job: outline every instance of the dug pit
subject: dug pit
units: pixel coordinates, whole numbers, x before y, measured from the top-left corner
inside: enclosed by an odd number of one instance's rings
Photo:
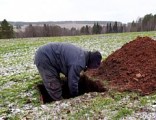
[[[79,84],[79,95],[83,95],[83,94],[91,92],[105,92],[106,90],[107,89],[103,87],[105,86],[99,81],[93,80],[88,78],[87,76],[83,75],[80,77]],[[50,96],[42,83],[41,83],[37,85],[37,88],[40,94],[40,100],[42,103],[43,104],[49,103],[53,101],[53,100]],[[68,99],[71,98],[68,86],[68,82],[67,82],[66,78],[61,78],[62,84],[62,96],[64,99]]]

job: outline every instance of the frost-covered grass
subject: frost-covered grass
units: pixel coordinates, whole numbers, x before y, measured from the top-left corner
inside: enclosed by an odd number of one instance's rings
[[[82,96],[67,100],[56,102],[52,102],[51,104],[41,105],[39,101],[39,95],[36,89],[36,84],[40,83],[41,79],[33,62],[35,52],[38,47],[49,42],[67,42],[72,43],[83,48],[87,50],[98,50],[102,53],[103,59],[104,59],[114,51],[120,48],[124,44],[134,39],[138,36],[148,36],[156,39],[156,32],[139,32],[137,33],[126,33],[116,34],[94,35],[85,36],[63,37],[34,38],[18,39],[0,39],[0,120],[8,118],[11,119],[74,119],[115,119],[156,119],[156,96],[155,94],[148,96],[140,97],[136,94],[130,93],[122,93],[124,94],[114,92],[98,94],[99,93],[87,94]]]

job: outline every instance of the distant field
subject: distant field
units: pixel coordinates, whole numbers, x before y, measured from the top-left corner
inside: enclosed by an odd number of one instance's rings
[[[154,117],[156,109],[151,105],[156,104],[156,95],[145,97],[141,97],[137,99],[141,101],[132,100],[130,97],[136,97],[136,94],[129,94],[124,96],[119,93],[114,93],[118,98],[114,99],[109,96],[110,94],[104,98],[100,95],[96,93],[93,97],[89,98],[87,102],[83,100],[79,102],[79,107],[76,101],[80,97],[58,102],[54,102],[51,104],[44,105],[40,105],[38,92],[34,86],[42,81],[38,74],[37,70],[33,63],[34,55],[37,48],[42,45],[51,42],[67,42],[72,43],[83,48],[87,50],[99,50],[102,54],[104,60],[108,56],[114,51],[120,48],[124,44],[134,39],[138,36],[148,36],[156,39],[156,32],[139,32],[137,33],[128,33],[114,34],[94,35],[84,36],[62,37],[57,37],[37,38],[15,39],[0,39],[0,120],[4,118],[13,119],[26,119],[27,117],[31,119],[52,119],[50,118],[61,119],[65,118],[72,119],[85,119],[89,118],[93,119],[100,116],[102,111],[108,114],[102,118],[113,119],[119,119],[129,117],[134,120],[138,115],[138,119],[145,118],[154,120]],[[139,113],[140,108],[142,108],[144,113]],[[109,104],[115,104],[119,106],[114,107]],[[57,111],[56,107],[60,107],[61,109]],[[72,109],[67,107],[71,107],[71,103],[73,103]],[[121,101],[125,98],[127,102]],[[86,107],[84,109],[83,107],[85,103]],[[54,109],[55,113],[51,113]],[[70,113],[68,110],[68,113],[66,109],[70,110]],[[82,98],[86,96],[81,96]],[[145,116],[141,115],[144,114]]]

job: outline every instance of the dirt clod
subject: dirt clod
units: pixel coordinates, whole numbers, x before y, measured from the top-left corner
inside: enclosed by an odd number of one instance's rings
[[[142,95],[150,94],[156,91],[156,41],[148,37],[137,37],[136,39],[124,45],[119,49],[106,58],[107,59],[103,61],[101,66],[100,67],[97,71],[91,71],[87,73],[88,75],[93,76],[100,80],[107,80],[110,84],[111,88],[113,88],[119,91],[134,91],[138,92]]]

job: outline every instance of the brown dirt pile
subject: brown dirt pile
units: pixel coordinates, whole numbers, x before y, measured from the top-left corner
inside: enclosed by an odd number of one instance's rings
[[[150,94],[156,91],[156,41],[148,37],[137,37],[136,39],[124,45],[118,50],[113,53],[104,61],[102,63],[101,67],[93,74],[93,70],[89,73],[92,74],[92,76],[96,77],[100,80],[108,80],[108,83],[109,81],[111,87],[120,91],[135,91],[140,93],[143,95]]]

